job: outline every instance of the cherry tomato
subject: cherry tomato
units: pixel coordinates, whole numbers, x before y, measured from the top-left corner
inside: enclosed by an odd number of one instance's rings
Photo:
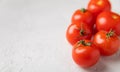
[[[99,48],[101,55],[105,56],[109,56],[112,55],[118,51],[120,44],[119,46],[120,42],[120,41],[117,35],[111,30],[108,32],[104,31],[100,31],[94,36],[93,43]]]
[[[120,16],[117,14],[113,12],[107,11],[100,13],[97,18],[96,22],[96,26],[98,30],[103,30],[108,31],[112,29],[113,30],[114,30],[117,35],[120,35]]]
[[[92,29],[88,27],[85,23],[80,24],[79,26],[75,24],[71,24],[68,28],[66,34],[67,39],[70,44],[73,45],[78,41],[84,39],[91,39],[92,33]]]
[[[92,27],[93,27],[94,23],[93,22],[93,17],[92,13],[87,10],[83,8],[84,9],[79,10],[81,9],[76,10],[72,16],[72,21],[71,19],[73,25],[74,24],[81,24],[79,23],[83,22],[87,24]]]
[[[100,57],[100,53],[96,46],[90,41],[88,40],[80,40],[82,41],[78,41],[74,46],[72,52],[72,57],[76,64],[77,64],[82,67],[90,67],[96,64]]]
[[[98,31],[96,27],[96,23],[93,28],[93,35],[95,35]]]
[[[104,11],[110,11],[111,9],[111,5],[109,1],[110,0],[90,0],[89,5],[88,3],[88,8],[87,8],[92,14],[93,12],[94,17],[96,18],[98,14]]]

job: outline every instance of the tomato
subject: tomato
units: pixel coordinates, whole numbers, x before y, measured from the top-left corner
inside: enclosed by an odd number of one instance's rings
[[[96,46],[90,41],[88,40],[82,40],[78,42],[73,46],[72,55],[72,57],[76,64],[77,64],[82,67],[90,67],[96,64],[100,57],[100,53]]]
[[[112,55],[118,51],[120,44],[119,46],[120,42],[120,41],[118,37],[114,32],[115,31],[110,30],[109,32],[104,31],[100,31],[94,36],[93,43],[99,48],[101,55],[105,56],[109,56]]]
[[[72,21],[71,19],[73,25],[74,24],[78,24],[78,25],[82,22],[83,22],[87,24],[92,27],[93,27],[94,23],[93,22],[93,17],[92,13],[87,10],[83,8],[84,9],[79,10],[81,9],[76,10],[72,16]]]
[[[88,3],[88,8],[87,8],[90,12],[94,14],[95,18],[96,18],[98,14],[104,11],[110,11],[111,9],[111,5],[109,1],[110,0],[90,0],[89,5]]]
[[[95,35],[98,31],[96,27],[96,25],[95,23],[93,30],[93,35]]]
[[[84,39],[91,39],[92,33],[92,29],[88,27],[85,23],[80,24],[79,26],[75,24],[71,24],[68,28],[66,34],[67,39],[70,44],[73,45],[78,41]]]
[[[96,22],[96,26],[98,30],[102,30],[109,31],[110,29],[114,30],[117,35],[120,35],[120,16],[117,14],[113,12],[107,11],[100,13],[97,18]]]

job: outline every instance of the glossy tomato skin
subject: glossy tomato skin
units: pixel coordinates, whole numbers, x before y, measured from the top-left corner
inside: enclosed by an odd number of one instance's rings
[[[117,35],[115,34],[112,35],[114,36],[108,37],[105,35],[109,32],[104,31],[100,31],[94,36],[93,43],[99,48],[101,55],[105,56],[109,56],[115,54],[118,50],[120,46],[119,43],[120,45],[120,41]]]
[[[72,53],[72,57],[75,63],[82,67],[87,68],[92,66],[96,64],[100,57],[100,52],[99,51],[94,44],[93,44],[89,46],[85,46],[81,44],[76,43],[73,47]],[[84,40],[87,42],[92,42],[88,40],[86,40],[88,41]]]
[[[109,31],[110,29],[114,30],[117,35],[120,35],[120,16],[117,14],[109,11],[105,11],[105,12],[100,13],[97,18],[96,22],[96,26],[98,31],[102,30]]]
[[[77,41],[85,39],[91,39],[92,33],[92,29],[87,26],[84,24],[83,23],[82,28],[80,24],[79,26],[75,24],[71,24],[68,28],[66,33],[66,37],[68,41],[71,45],[74,45]],[[80,32],[83,28],[84,32],[84,35],[81,35]]]
[[[77,10],[76,10],[72,16],[72,21],[71,19],[72,23],[73,24],[77,24],[78,25],[82,22],[86,23],[87,24],[89,25],[87,26],[93,27],[94,24],[93,15],[92,13],[85,9],[80,9],[82,10],[79,9]]]
[[[90,0],[89,5],[88,3],[88,8],[87,8],[92,14],[93,12],[94,17],[96,18],[98,14],[104,11],[110,11],[111,9],[111,5],[109,1],[110,0]]]

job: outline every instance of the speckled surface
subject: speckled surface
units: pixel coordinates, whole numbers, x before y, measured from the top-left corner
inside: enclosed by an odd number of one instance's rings
[[[77,66],[73,61],[71,57],[71,51],[72,47],[70,46],[66,40],[65,36],[65,32],[67,27],[70,23],[70,19],[72,14],[75,10],[79,8],[86,7],[89,0],[0,0],[0,72],[120,72],[120,50],[116,55],[109,57],[102,57],[98,63],[94,66],[88,69],[83,69]],[[113,10],[120,14],[120,0],[109,0],[112,2]]]

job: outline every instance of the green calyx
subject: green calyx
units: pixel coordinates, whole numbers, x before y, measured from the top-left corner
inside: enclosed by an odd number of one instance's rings
[[[89,46],[93,43],[89,42],[85,42],[84,40],[81,40],[77,43],[80,44],[81,44],[85,46]]]
[[[83,7],[81,10],[82,13],[85,13],[86,11],[85,7],[84,9]]]
[[[107,38],[109,38],[113,36],[114,35],[114,31],[111,29],[106,35]]]

